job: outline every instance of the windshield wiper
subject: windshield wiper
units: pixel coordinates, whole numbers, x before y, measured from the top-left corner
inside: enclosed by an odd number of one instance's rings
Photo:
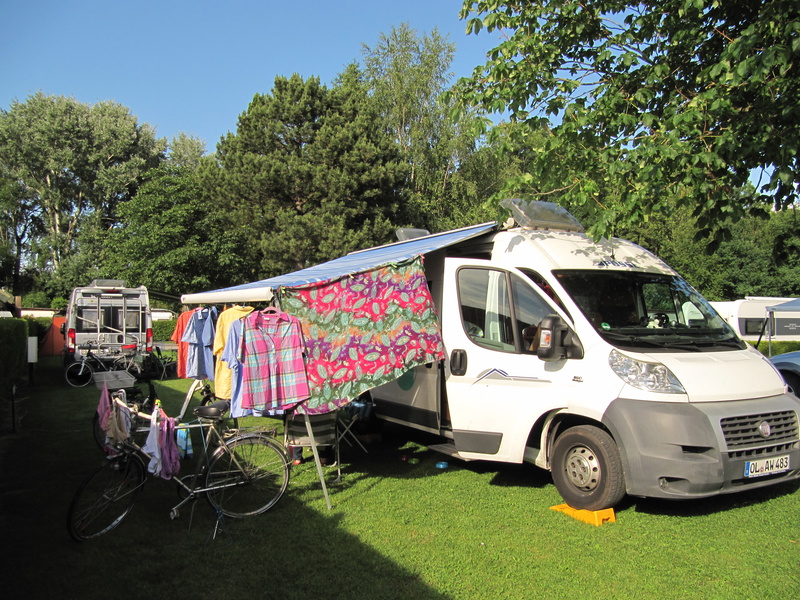
[[[603,336],[609,337],[619,341],[624,341],[633,344],[647,345],[655,347],[664,347],[664,343],[652,340],[645,339],[635,335],[608,331],[604,330],[598,332]]]

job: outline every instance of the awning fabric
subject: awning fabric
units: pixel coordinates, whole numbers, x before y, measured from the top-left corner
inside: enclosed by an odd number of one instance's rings
[[[361,273],[384,265],[400,263],[409,259],[477,236],[494,228],[496,223],[483,224],[436,234],[352,253],[334,260],[291,273],[263,280],[217,290],[183,295],[181,299],[184,304],[258,303],[269,301],[278,288],[293,288],[309,284],[333,280],[349,274]]]
[[[313,283],[294,288],[281,288],[278,293],[282,309],[300,320],[306,347],[306,367],[311,397],[296,408],[300,413],[323,414],[336,410],[368,390],[396,379],[412,367],[435,362],[445,357],[439,322],[427,284],[421,257],[417,256],[402,263],[387,265],[322,283]]]
[[[795,311],[800,312],[800,298],[794,299],[778,305],[766,307],[767,312],[793,312]]]

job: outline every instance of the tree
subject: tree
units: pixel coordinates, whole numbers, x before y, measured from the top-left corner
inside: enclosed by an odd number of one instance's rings
[[[24,187],[21,183],[10,176],[0,176],[0,286],[10,285],[13,295],[22,295],[21,281],[23,262],[26,253],[30,250],[31,240],[42,233],[43,226],[39,213],[33,199],[28,196]]]
[[[243,269],[240,242],[235,231],[229,231],[221,221],[222,216],[217,206],[204,198],[197,175],[189,168],[164,165],[149,172],[146,179],[134,197],[118,207],[122,225],[111,231],[104,268],[108,276],[118,276],[127,280],[130,285],[144,285],[153,290],[177,296],[190,291],[211,289],[228,285]]]
[[[393,216],[398,212],[406,172],[395,143],[385,135],[357,68],[351,65],[332,89],[321,85],[318,78],[277,77],[271,94],[257,94],[239,119],[236,134],[230,133],[218,144],[215,164],[204,165],[201,170],[208,197],[218,203],[229,216],[232,228],[243,232],[248,239],[250,277],[274,275],[319,263],[350,251],[390,240]]]
[[[194,170],[198,168],[206,150],[206,145],[204,141],[199,138],[190,135],[184,132],[179,132],[172,140],[169,144],[169,152],[167,158],[167,163],[174,166],[185,167]]]
[[[674,202],[690,207],[702,234],[718,229],[714,244],[724,239],[719,225],[774,206],[785,207],[796,201],[800,172],[798,153],[800,131],[800,10],[793,0],[649,0],[641,3],[612,0],[518,2],[499,0],[467,1],[463,4],[462,18],[468,19],[468,31],[504,31],[508,38],[489,53],[489,61],[460,83],[460,102],[507,114],[511,120],[524,124],[516,145],[525,147],[527,135],[547,133],[533,148],[536,158],[527,174],[513,182],[511,187],[533,197],[556,198],[566,206],[580,206],[593,217],[593,234],[607,234],[619,224],[638,224],[656,213],[670,211]],[[742,203],[737,190],[745,186],[753,171],[770,170],[772,174],[752,203]]]
[[[9,110],[0,112],[0,162],[8,175],[21,184],[21,197],[30,198],[42,220],[46,234],[42,247],[48,254],[48,269],[57,273],[64,258],[74,251],[74,243],[81,227],[95,227],[100,231],[116,224],[116,207],[134,194],[142,174],[162,161],[165,145],[164,140],[157,140],[151,127],[146,124],[140,125],[127,108],[112,102],[103,102],[90,106],[65,97],[49,96],[37,92],[24,102],[14,101]]]
[[[449,71],[456,49],[455,45],[435,29],[431,33],[420,36],[406,22],[388,34],[381,34],[375,46],[362,45],[365,76],[372,96],[379,108],[384,127],[397,142],[409,167],[409,197],[406,211],[408,223],[435,231],[471,224],[463,209],[466,205],[470,212],[479,211],[483,198],[463,195],[473,190],[460,169],[476,150],[476,140],[466,118],[460,124],[450,117],[450,109],[441,95],[448,89],[453,74]]]

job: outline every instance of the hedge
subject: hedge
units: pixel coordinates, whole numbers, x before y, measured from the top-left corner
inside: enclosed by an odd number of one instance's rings
[[[154,341],[169,341],[175,328],[176,323],[176,319],[171,320],[155,321],[153,323],[153,337]]]
[[[26,319],[10,318],[0,318],[0,395],[10,395],[11,387],[24,376],[27,363],[27,350],[28,324]]]
[[[773,340],[771,344],[772,348],[772,356],[789,352],[800,350],[800,342],[794,341],[777,341]],[[767,356],[769,355],[769,341],[762,340],[756,347],[755,342],[748,342],[758,349],[763,354]]]

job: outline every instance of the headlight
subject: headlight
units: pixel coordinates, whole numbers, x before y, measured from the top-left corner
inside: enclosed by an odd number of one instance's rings
[[[613,349],[609,356],[609,364],[615,374],[628,384],[638,389],[657,393],[680,394],[686,393],[682,385],[670,370],[661,363],[652,363],[640,361],[626,356]]]

